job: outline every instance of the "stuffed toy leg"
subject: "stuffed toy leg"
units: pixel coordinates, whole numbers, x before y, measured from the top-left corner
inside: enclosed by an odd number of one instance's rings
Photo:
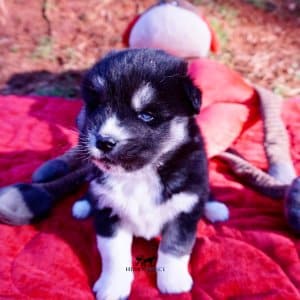
[[[281,118],[282,98],[266,89],[258,86],[254,86],[259,96],[264,129],[264,146],[269,165],[268,173],[279,181],[285,184],[290,184],[296,176],[296,172],[290,155],[290,148],[289,137],[284,124]]]
[[[300,233],[300,177],[295,177],[290,184],[286,184],[280,181],[252,165],[244,159],[236,154],[231,153],[230,151],[226,151],[216,156],[230,165],[233,172],[239,180],[249,185],[261,193],[271,198],[280,200],[284,199],[284,212],[288,223],[296,232]]]
[[[20,183],[0,189],[0,221],[8,224],[17,225],[21,225],[29,223],[35,220],[46,216],[51,210],[58,200],[82,187],[85,182],[89,182],[93,177],[98,175],[100,171],[90,162],[82,161],[80,151],[79,145],[71,149],[62,155],[48,161],[35,171],[32,177],[32,183]]]
[[[284,212],[288,223],[296,232],[300,232],[300,177],[297,177],[290,153],[290,148],[289,137],[284,124],[281,118],[281,113],[282,99],[278,96],[266,89],[258,86],[254,86],[259,96],[264,129],[264,147],[268,162],[268,173],[264,172],[248,162],[237,154],[229,150],[217,155],[217,157],[228,163],[234,173],[238,179],[251,186],[258,191],[263,194],[274,199],[284,199]]]
[[[79,145],[75,146],[77,147],[72,148],[63,154],[59,156],[54,159],[50,160],[45,163],[33,173],[32,177],[32,181],[36,183],[44,182],[48,182],[63,176],[78,168],[82,165],[79,155],[80,149]]]
[[[289,137],[286,129],[281,117],[282,98],[276,95],[270,91],[260,86],[254,86],[259,98],[261,115],[263,120],[264,136],[264,148],[268,162],[268,174],[262,171],[249,163],[237,154],[229,150],[216,156],[229,163],[232,169],[240,179],[242,179],[261,192],[272,198],[282,198],[285,194],[283,186],[288,187],[293,181],[297,177],[290,153],[290,146]]]

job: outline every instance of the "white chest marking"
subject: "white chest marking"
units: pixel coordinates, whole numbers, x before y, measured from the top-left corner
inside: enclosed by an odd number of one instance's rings
[[[135,235],[149,239],[159,234],[164,224],[173,219],[177,215],[182,212],[189,212],[198,200],[196,195],[182,192],[174,195],[174,196],[161,204],[162,196],[162,185],[158,175],[152,167],[148,166],[140,170],[134,172],[114,173],[108,174],[104,183],[100,184],[95,181],[91,181],[91,188],[92,192],[98,199],[98,208],[108,207],[112,208],[113,212],[121,218],[122,225]]]

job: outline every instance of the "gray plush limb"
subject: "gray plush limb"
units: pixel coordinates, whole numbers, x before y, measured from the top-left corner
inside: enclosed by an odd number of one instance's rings
[[[262,193],[273,198],[284,198],[286,189],[296,176],[295,168],[294,168],[290,153],[290,146],[288,133],[281,117],[282,99],[270,91],[259,86],[255,86],[255,88],[259,97],[264,129],[264,147],[269,166],[268,174],[257,168],[239,156],[227,151],[218,155],[218,157],[227,162],[231,167],[234,173],[245,182],[255,188]]]
[[[41,188],[47,191],[50,195],[55,195],[54,199],[58,199],[81,187],[84,182],[90,180],[92,175],[98,172],[95,166],[91,163],[86,163],[86,165],[78,167],[77,169],[71,172],[64,176],[52,181],[43,183],[33,183],[33,187]]]
[[[239,177],[242,181],[251,186],[261,193],[267,196],[271,197],[275,199],[284,199],[284,210],[287,221],[290,226],[296,233],[300,233],[300,176],[294,179],[291,185],[284,184],[280,182],[275,178],[264,172],[252,165],[242,158],[235,154],[228,152],[224,152],[217,156],[217,157],[229,164],[233,171],[235,175]]]
[[[51,211],[56,202],[66,195],[70,194],[74,191],[82,187],[83,183],[90,180],[92,175],[98,172],[91,163],[87,163],[87,164],[78,168],[77,170],[73,171],[62,177],[47,183],[21,184],[18,184],[0,189],[0,221],[4,223],[15,225],[21,225],[30,223],[35,219],[43,217]]]
[[[80,145],[76,145],[76,146],[67,151],[63,154],[57,157],[56,158],[68,164],[69,168],[72,170],[76,168],[82,164],[82,162],[80,152]]]
[[[17,186],[8,186],[0,190],[0,221],[7,224],[14,225],[21,225],[28,224],[32,220],[34,216],[33,212],[29,209],[24,200],[22,193]]]
[[[42,164],[33,174],[32,181],[38,183],[44,182],[48,182],[56,179],[62,177],[72,171],[81,166],[82,162],[80,149],[80,145],[76,145],[78,146],[72,148],[63,154]]]
[[[296,178],[296,172],[291,158],[289,137],[283,121],[281,115],[282,99],[270,91],[259,86],[255,86],[258,95],[260,99],[260,105],[264,129],[264,148],[268,160],[269,166],[268,174],[257,168],[239,156],[229,152],[224,152],[217,156],[229,164],[234,172],[240,179],[260,192],[270,197],[278,199],[285,199],[284,211],[288,223],[296,232],[300,233],[300,177]]]
[[[224,161],[229,165],[236,176],[240,179],[247,184],[251,186],[261,193],[270,197],[277,199],[283,199],[285,195],[288,185],[282,183],[273,177],[251,164],[241,157],[228,151],[226,151],[216,156]]]
[[[260,99],[260,105],[264,129],[264,146],[269,165],[268,173],[275,178],[285,184],[290,184],[296,176],[295,168],[294,168],[290,153],[290,145],[288,133],[285,127],[285,125],[281,117],[282,98],[268,90],[259,86],[254,86]]]

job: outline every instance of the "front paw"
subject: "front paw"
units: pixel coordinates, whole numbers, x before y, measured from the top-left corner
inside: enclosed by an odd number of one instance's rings
[[[33,173],[32,177],[32,181],[36,183],[48,182],[59,178],[62,177],[70,172],[70,170],[68,164],[62,160],[58,159],[53,159],[48,161],[43,164]]]
[[[159,271],[157,274],[157,285],[161,293],[172,294],[172,293],[176,294],[185,292],[189,292],[191,289],[193,284],[193,280],[191,276],[188,271],[189,270],[185,270],[183,273],[179,272],[169,272],[167,270],[163,271]]]
[[[131,284],[133,280],[133,273],[128,271],[120,277],[121,274],[101,274],[100,278],[96,281],[93,287],[93,290],[96,294],[96,300],[123,300],[128,298],[130,293],[131,288]]]

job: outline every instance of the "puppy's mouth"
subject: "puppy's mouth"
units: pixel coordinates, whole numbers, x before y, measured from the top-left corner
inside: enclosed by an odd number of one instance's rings
[[[93,148],[90,149],[90,154],[92,162],[102,171],[111,171],[109,172],[118,171],[133,171],[141,168],[149,162],[148,155],[145,154],[149,153],[144,151],[146,150],[140,147],[130,148],[129,147],[123,151],[120,151],[116,153],[102,153]]]
[[[121,170],[130,172],[138,169],[144,166],[142,165],[131,163],[133,162],[117,162],[105,157],[103,158],[97,158],[93,157],[92,160],[93,163],[101,170],[105,172],[120,172]]]
[[[95,165],[102,170],[108,171],[112,169],[115,165],[116,167],[116,163],[111,160],[111,159],[105,157],[100,159],[96,158],[93,158],[92,160]]]

